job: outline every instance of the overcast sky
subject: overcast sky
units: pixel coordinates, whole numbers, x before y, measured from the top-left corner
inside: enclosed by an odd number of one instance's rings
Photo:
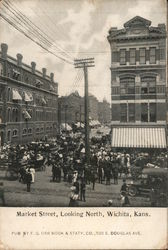
[[[107,39],[108,31],[112,26],[122,28],[123,24],[132,18],[137,15],[141,16],[152,21],[152,26],[156,26],[160,23],[166,23],[166,1],[162,0],[18,0],[10,0],[14,7],[21,11],[25,15],[37,26],[44,32],[53,44],[49,49],[57,55],[66,57],[67,59],[76,58],[80,58],[95,57],[95,68],[89,68],[89,92],[96,96],[100,101],[104,98],[110,102],[110,47]],[[45,66],[47,69],[47,73],[54,72],[55,76],[55,81],[59,82],[59,95],[65,95],[77,89],[82,96],[83,94],[83,81],[81,70],[74,69],[74,66],[63,61],[48,53],[0,18],[0,42],[7,43],[9,47],[8,54],[14,57],[20,52],[23,56],[23,62],[29,64],[33,61],[36,61],[38,71]],[[58,47],[64,49],[68,54],[59,53]],[[1,7],[1,11],[5,11],[5,9],[0,2]]]

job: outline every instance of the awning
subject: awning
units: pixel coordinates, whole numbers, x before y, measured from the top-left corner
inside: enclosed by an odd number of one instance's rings
[[[22,112],[24,116],[24,118],[29,120],[30,118],[31,120],[31,117],[29,113],[25,110],[22,111],[24,112]]]
[[[44,97],[43,99],[42,97],[41,102],[42,100],[42,104],[46,105],[47,103]]]
[[[15,100],[22,100],[22,98],[18,91],[19,90],[13,89],[12,92],[12,99]]]
[[[14,69],[13,70],[13,74],[18,76],[19,74],[20,76],[20,72]]]
[[[129,128],[120,127],[116,128],[113,128],[112,135],[112,147],[124,147],[133,148],[131,147],[138,148],[166,148],[166,133],[165,128]]]
[[[25,102],[29,102],[33,101],[33,97],[31,93],[27,92],[24,92],[24,98]]]

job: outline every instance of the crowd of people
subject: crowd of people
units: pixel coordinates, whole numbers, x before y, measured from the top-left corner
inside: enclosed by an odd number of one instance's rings
[[[33,142],[23,145],[4,145],[1,149],[1,159],[6,158],[8,162],[8,171],[14,171],[19,177],[19,181],[27,184],[27,191],[30,192],[30,186],[35,180],[35,171],[40,170],[45,170],[46,167],[51,166],[52,172],[52,181],[60,182],[62,181],[67,182],[72,184],[70,206],[73,206],[73,201],[72,197],[78,197],[78,199],[85,201],[85,192],[87,184],[92,184],[92,189],[95,189],[96,182],[102,184],[109,185],[112,183],[116,185],[118,184],[118,178],[123,178],[125,179],[131,177],[132,173],[132,166],[145,166],[145,164],[155,164],[164,168],[168,158],[167,152],[155,153],[150,154],[149,152],[132,151],[128,152],[128,151],[112,149],[109,143],[105,141],[100,142],[92,141],[90,148],[90,165],[86,164],[85,155],[84,136],[80,134],[71,134],[66,132],[59,135],[53,139],[46,139],[39,141]]]

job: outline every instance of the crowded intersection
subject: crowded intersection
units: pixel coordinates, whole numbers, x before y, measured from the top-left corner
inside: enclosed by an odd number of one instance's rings
[[[131,150],[112,148],[110,144],[109,136],[100,138],[92,137],[90,148],[90,165],[87,164],[85,158],[85,148],[84,135],[80,132],[74,133],[71,131],[63,131],[55,138],[49,139],[45,137],[43,140],[36,141],[23,145],[13,145],[5,144],[1,149],[0,169],[1,187],[1,204],[5,206],[55,206],[64,207],[107,206],[135,206],[166,206],[166,195],[167,183],[166,175],[168,160],[168,156],[166,151],[160,151]],[[144,189],[143,182],[149,183]],[[139,180],[142,186],[135,185]],[[145,190],[147,193],[140,192]]]

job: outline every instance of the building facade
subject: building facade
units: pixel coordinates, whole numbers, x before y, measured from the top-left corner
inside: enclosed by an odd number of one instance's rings
[[[77,123],[79,122],[84,123],[85,121],[84,99],[84,97],[81,97],[77,91],[74,92],[66,96],[59,97],[59,123],[66,123],[70,125],[73,123]],[[104,100],[103,102],[99,102],[96,97],[90,94],[89,95],[89,117],[90,121],[98,121],[104,123],[110,123],[110,104]]]
[[[0,61],[0,137],[1,145],[5,143],[17,143],[23,144],[35,140],[44,138],[45,136],[52,137],[57,134],[58,120],[58,84],[54,80],[54,75],[52,72],[49,77],[46,73],[46,68],[42,68],[42,72],[36,70],[36,63],[32,61],[31,66],[27,65],[22,62],[23,56],[18,53],[16,59],[7,54],[8,48],[7,44],[1,44]]]
[[[84,120],[84,107],[83,98],[79,95],[80,94],[76,91],[69,95],[60,97],[59,100],[59,123],[66,123],[71,125],[73,123],[82,122],[83,124]]]
[[[150,148],[166,148],[166,136],[165,132],[166,126],[166,45],[166,29],[165,24],[160,24],[156,27],[151,26],[151,21],[145,19],[141,17],[136,16],[124,24],[124,29],[118,29],[113,27],[109,30],[109,34],[107,38],[110,44],[111,50],[111,98],[112,132],[112,146],[121,148],[125,147]]]

